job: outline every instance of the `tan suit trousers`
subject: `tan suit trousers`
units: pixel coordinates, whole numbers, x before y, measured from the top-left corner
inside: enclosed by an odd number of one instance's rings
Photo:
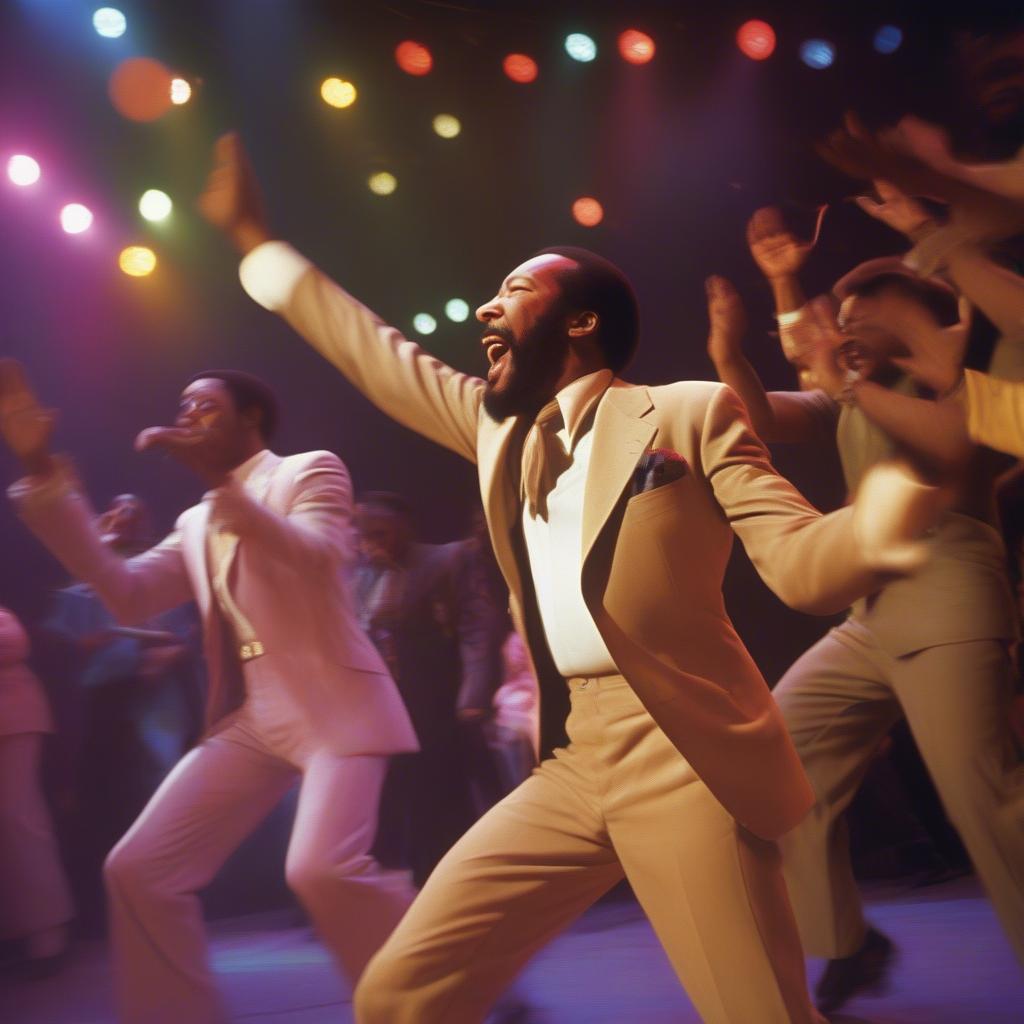
[[[1013,675],[1005,641],[981,640],[940,645],[898,658],[883,652],[865,625],[852,618],[831,631],[792,666],[774,692],[819,800],[809,816],[781,841],[784,870],[807,953],[832,958],[850,955],[862,945],[866,929],[860,897],[852,872],[843,812],[851,801],[882,738],[901,715],[905,716],[946,810],[960,834],[1018,957],[1024,962],[1024,774],[1012,740],[1009,715]]]
[[[355,994],[357,1024],[479,1024],[502,991],[534,953],[625,874],[702,1019],[713,1024],[779,1024],[820,1021],[807,997],[803,958],[782,878],[777,848],[737,826],[650,717],[628,684],[616,676],[571,681],[571,711],[567,724],[570,741],[467,832],[438,865],[400,925],[368,967]],[[580,982],[585,984],[587,965],[580,965]]]
[[[227,858],[301,776],[297,810],[285,867],[286,879],[309,913],[323,941],[353,984],[409,905],[414,891],[405,872],[383,872],[369,854],[376,830],[378,801],[388,760],[382,756],[339,756],[310,744],[307,731],[288,721],[281,704],[268,704],[266,689],[251,693],[239,719],[186,755],[165,779],[139,817],[107,859],[105,873],[110,909],[118,1015],[123,1024],[221,1024],[228,1019],[209,969],[198,891],[208,884]]]

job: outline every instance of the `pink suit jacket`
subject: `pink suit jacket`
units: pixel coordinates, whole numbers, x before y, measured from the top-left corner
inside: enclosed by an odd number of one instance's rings
[[[54,731],[48,703],[43,687],[26,663],[29,656],[29,639],[19,620],[6,608],[0,607],[0,737],[25,733],[46,733]]]
[[[280,682],[285,698],[302,713],[312,733],[337,755],[386,754],[417,750],[417,742],[401,697],[382,660],[354,617],[342,572],[350,555],[351,483],[343,463],[334,454],[323,451],[283,457],[266,452],[244,486],[253,503],[234,546],[228,578],[232,598],[250,622],[265,651],[266,665]],[[235,642],[212,593],[208,549],[209,504],[205,499],[181,514],[171,535],[146,552],[125,562],[103,545],[94,526],[95,513],[66,463],[50,479],[24,479],[11,486],[10,495],[27,525],[75,577],[90,584],[115,616],[125,625],[142,623],[161,612],[194,598],[202,616],[208,672],[207,729],[215,732],[245,696]]]

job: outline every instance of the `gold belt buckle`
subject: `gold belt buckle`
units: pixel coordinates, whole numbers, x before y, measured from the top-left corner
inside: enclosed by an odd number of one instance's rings
[[[240,659],[244,662],[249,661],[264,655],[265,651],[263,644],[257,640],[241,644],[239,650]]]

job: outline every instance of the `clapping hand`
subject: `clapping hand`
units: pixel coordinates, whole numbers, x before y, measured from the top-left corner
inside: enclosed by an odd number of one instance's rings
[[[767,279],[772,280],[796,275],[803,266],[813,248],[813,242],[800,241],[785,224],[780,211],[774,207],[764,207],[756,211],[747,224],[747,241],[753,258]]]
[[[873,181],[878,201],[869,196],[860,196],[856,198],[857,205],[869,215],[908,237],[931,222],[931,216],[921,203],[905,194],[890,182],[881,179]]]
[[[708,304],[709,330],[707,350],[713,361],[731,361],[741,354],[743,339],[747,329],[747,316],[740,296],[733,284],[722,276],[712,276],[706,279],[705,285]]]

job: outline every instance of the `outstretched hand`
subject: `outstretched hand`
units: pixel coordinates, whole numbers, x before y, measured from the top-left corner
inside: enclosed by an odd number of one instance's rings
[[[197,202],[198,209],[204,218],[227,237],[242,255],[271,238],[263,209],[263,205],[258,183],[238,134],[232,132],[219,137],[214,148],[214,165],[207,179],[204,189]]]
[[[206,457],[205,444],[206,438],[203,430],[192,427],[172,427],[152,427],[142,430],[135,439],[134,446],[136,452],[161,451],[193,471],[210,487],[219,486],[223,481],[224,473],[211,468]]]
[[[0,432],[6,445],[19,460],[27,472],[34,475],[46,475],[51,467],[49,445],[57,420],[56,412],[41,405],[33,390],[22,365],[14,359],[0,359]]]

